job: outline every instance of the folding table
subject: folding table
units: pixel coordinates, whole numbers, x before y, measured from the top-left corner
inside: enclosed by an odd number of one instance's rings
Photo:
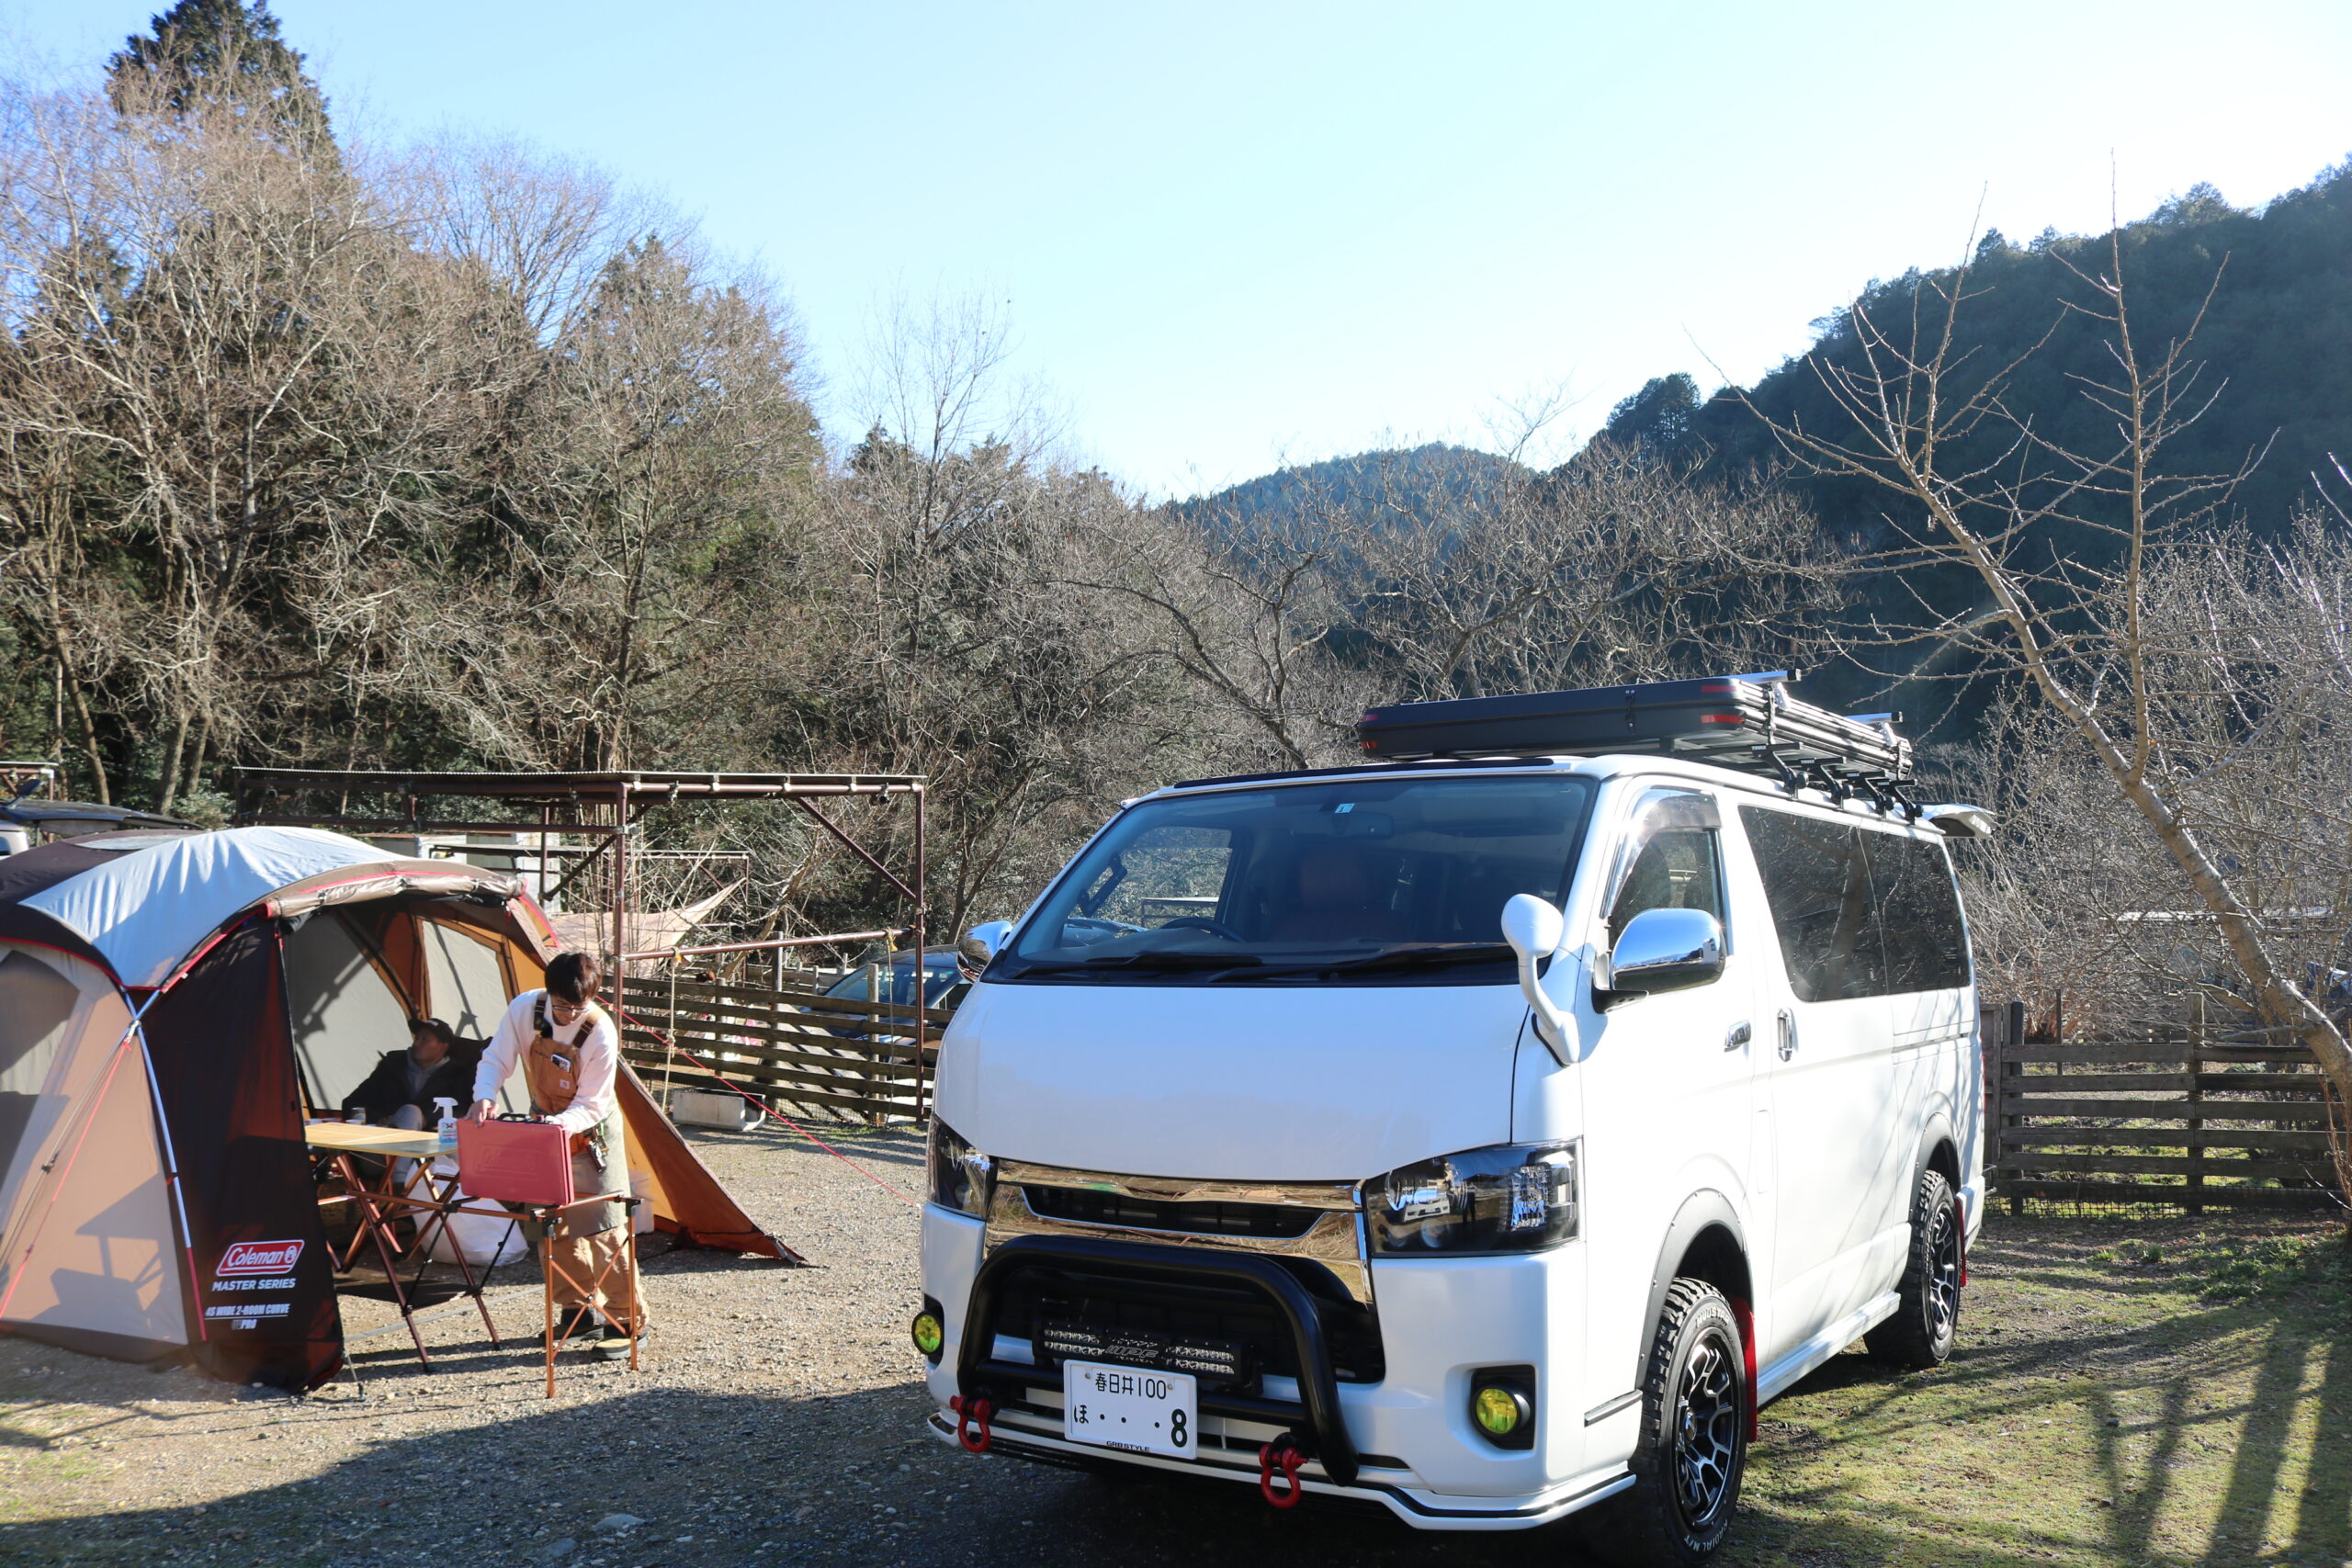
[[[432,1365],[415,1322],[413,1305],[401,1278],[397,1258],[410,1251],[428,1262],[435,1230],[446,1228],[450,1213],[490,1213],[503,1218],[514,1218],[503,1205],[473,1206],[460,1200],[458,1176],[435,1177],[433,1162],[453,1151],[434,1134],[324,1120],[305,1124],[305,1145],[326,1153],[346,1189],[341,1197],[322,1200],[322,1205],[349,1201],[358,1210],[359,1225],[345,1254],[333,1259],[337,1272],[348,1272],[364,1246],[373,1245],[422,1364]],[[482,1297],[492,1270],[486,1266],[480,1280],[454,1238],[451,1249],[465,1282],[462,1293],[472,1297],[494,1348],[503,1348]],[[363,1155],[383,1158],[384,1173],[373,1183],[361,1177],[353,1156]],[[391,1221],[403,1214],[413,1217],[416,1228],[412,1241],[404,1246],[391,1229]],[[394,1161],[404,1157],[413,1162],[407,1179],[394,1186]]]

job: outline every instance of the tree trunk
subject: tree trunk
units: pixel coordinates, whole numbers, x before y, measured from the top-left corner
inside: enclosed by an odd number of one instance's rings
[[[175,716],[164,763],[159,772],[159,793],[154,809],[160,814],[168,815],[176,797],[182,761],[190,724],[187,710],[183,706]]]

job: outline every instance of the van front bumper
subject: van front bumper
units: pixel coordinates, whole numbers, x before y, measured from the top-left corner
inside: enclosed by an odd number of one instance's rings
[[[978,1224],[933,1205],[925,1213],[925,1281],[946,1318],[946,1345],[928,1381],[940,1407],[930,1427],[944,1440],[955,1439],[948,1401],[986,1397],[993,1407],[990,1448],[1042,1462],[1098,1468],[1115,1463],[1257,1483],[1262,1449],[1287,1437],[1308,1456],[1298,1476],[1306,1491],[1376,1502],[1415,1528],[1442,1529],[1529,1529],[1577,1510],[1631,1483],[1623,1461],[1631,1443],[1606,1442],[1584,1404],[1581,1249],[1514,1257],[1414,1259],[1375,1264],[1387,1371],[1379,1382],[1336,1382],[1312,1292],[1282,1263],[1228,1250],[1070,1236],[1014,1238],[985,1248]],[[1067,1440],[1059,1366],[1042,1365],[1017,1318],[1000,1334],[998,1302],[1031,1269],[1248,1289],[1269,1303],[1287,1329],[1298,1378],[1267,1374],[1243,1391],[1202,1390],[1196,1458],[1173,1461]],[[1529,1365],[1538,1383],[1538,1438],[1532,1448],[1507,1451],[1481,1437],[1467,1415],[1472,1376],[1480,1366]]]
[[[1523,1498],[1475,1498],[1439,1493],[1411,1483],[1409,1471],[1361,1462],[1355,1482],[1344,1484],[1334,1480],[1312,1460],[1297,1474],[1297,1483],[1307,1493],[1379,1504],[1414,1529],[1440,1531],[1504,1531],[1534,1529],[1577,1512],[1632,1486],[1634,1478],[1620,1462],[1594,1475],[1576,1477]],[[1231,1451],[1183,1461],[1069,1442],[1059,1437],[1058,1391],[1050,1410],[1053,1429],[1029,1424],[1017,1410],[1010,1422],[1001,1414],[992,1426],[989,1451],[1068,1468],[1098,1469],[1107,1464],[1148,1468],[1175,1475],[1227,1480],[1256,1487],[1261,1474],[1254,1452],[1243,1460]],[[934,1411],[926,1428],[939,1440],[954,1446],[957,1441],[952,1413]]]

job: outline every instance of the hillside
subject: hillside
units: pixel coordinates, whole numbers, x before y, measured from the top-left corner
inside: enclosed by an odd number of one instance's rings
[[[2335,471],[2335,456],[2352,452],[2352,163],[2256,209],[2232,209],[2211,186],[2197,186],[2112,235],[2063,236],[2050,231],[2022,245],[1988,231],[1973,256],[1958,330],[1962,395],[1996,369],[2024,360],[2011,379],[2007,402],[2056,445],[2091,451],[2112,444],[2113,421],[2082,395],[2084,383],[2112,378],[2103,326],[2082,308],[2097,302],[2096,281],[2113,272],[2116,240],[2141,355],[2156,355],[2194,326],[2192,397],[2204,410],[2164,455],[2172,475],[2246,473],[2221,517],[2274,536],[2324,491],[2343,502],[2352,491]],[[1731,388],[1700,402],[1688,377],[1659,378],[1620,406],[1604,434],[1722,477],[1752,471],[1781,457],[1768,431]],[[1882,649],[1868,670],[1824,671],[1815,694],[1826,701],[1902,706],[1920,730],[1942,719],[1942,739],[1965,739],[1989,694],[1917,679],[1921,649]],[[1824,318],[1815,347],[1760,378],[1746,396],[1770,421],[1829,432],[1844,422],[1821,384],[1822,365],[1854,366],[1861,350],[1849,306]],[[1792,482],[1832,533],[1860,550],[1888,545],[1910,518],[1886,512],[1887,492],[1861,481],[1797,478]],[[1921,571],[1874,585],[1860,609],[1899,620],[1917,618],[1912,593],[1946,612],[1978,607],[1981,588],[1973,576]],[[1946,267],[1873,284],[1858,302],[1882,331],[1909,321],[1916,302],[1931,321],[1956,273]],[[2052,527],[2025,541],[2027,565],[2111,559],[2117,541],[2094,528]],[[2005,435],[1991,433],[1946,455],[1948,472],[1993,457]]]
[[[2352,170],[2349,163],[2256,209],[2232,209],[2209,186],[2199,186],[2120,231],[2123,265],[2143,353],[2160,350],[2206,311],[2194,341],[2197,396],[2211,403],[2167,452],[2174,473],[2247,471],[2228,513],[2263,534],[2280,530],[2327,485],[2338,500],[2352,498],[2352,486],[2335,475],[2333,455],[2352,455]],[[2044,234],[2019,244],[1995,231],[1984,235],[1971,262],[1967,302],[1961,317],[1962,389],[2041,344],[2012,379],[2009,402],[2057,443],[2093,449],[2105,438],[2106,418],[2080,395],[2081,381],[2108,374],[2108,350],[2098,324],[2079,310],[2112,266],[2111,236]],[[1312,514],[1445,516],[1461,495],[1511,467],[1504,457],[1437,444],[1373,452],[1283,469],[1170,508],[1221,529],[1298,525]],[[1613,410],[1602,436],[1705,479],[1736,479],[1776,465],[1782,455],[1736,388],[1706,396],[1687,374],[1657,378]],[[1920,649],[1903,647],[1871,658],[1871,668],[1825,668],[1807,682],[1816,701],[1905,708],[1914,729],[1950,742],[1968,739],[1987,693],[1917,676]],[[1823,318],[1815,343],[1744,391],[1770,420],[1829,431],[1843,419],[1820,386],[1818,366],[1854,364],[1860,346],[1849,306]],[[1884,491],[1862,482],[1792,477],[1790,482],[1843,547],[1860,552],[1888,545],[1908,519],[1889,516]],[[1911,612],[1913,590],[1946,609],[1976,602],[1975,580],[1921,573],[1866,586],[1857,610],[1901,619]],[[1943,267],[1871,284],[1859,303],[1878,323],[1906,321],[1921,291],[1951,288],[1955,270]],[[2096,562],[2113,547],[2103,535],[2078,528],[2051,530],[2031,544],[2041,557]]]
[[[1284,468],[1201,497],[1171,502],[1168,510],[1175,516],[1196,519],[1220,530],[1294,526],[1314,513],[1372,516],[1392,508],[1419,520],[1432,520],[1448,513],[1457,501],[1518,468],[1510,459],[1469,448],[1432,442],[1414,448],[1377,450]]]

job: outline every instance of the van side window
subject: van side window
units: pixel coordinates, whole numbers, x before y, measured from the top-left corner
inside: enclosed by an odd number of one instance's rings
[[[1649,908],[1672,908],[1702,909],[1724,923],[1724,880],[1715,807],[1708,797],[1682,792],[1657,792],[1637,808],[1634,830],[1637,848],[1612,904],[1608,924],[1611,947],[1633,916]]]
[[[1801,1001],[1822,1002],[1866,997],[1883,993],[1883,957],[1868,864],[1855,829],[1762,807],[1742,806],[1741,818],[1757,861],[1792,987]]]
[[[1873,897],[1883,933],[1888,992],[1903,993],[1965,987],[1970,983],[1970,964],[1964,924],[1947,855],[1940,844],[1884,832],[1864,832]]]

